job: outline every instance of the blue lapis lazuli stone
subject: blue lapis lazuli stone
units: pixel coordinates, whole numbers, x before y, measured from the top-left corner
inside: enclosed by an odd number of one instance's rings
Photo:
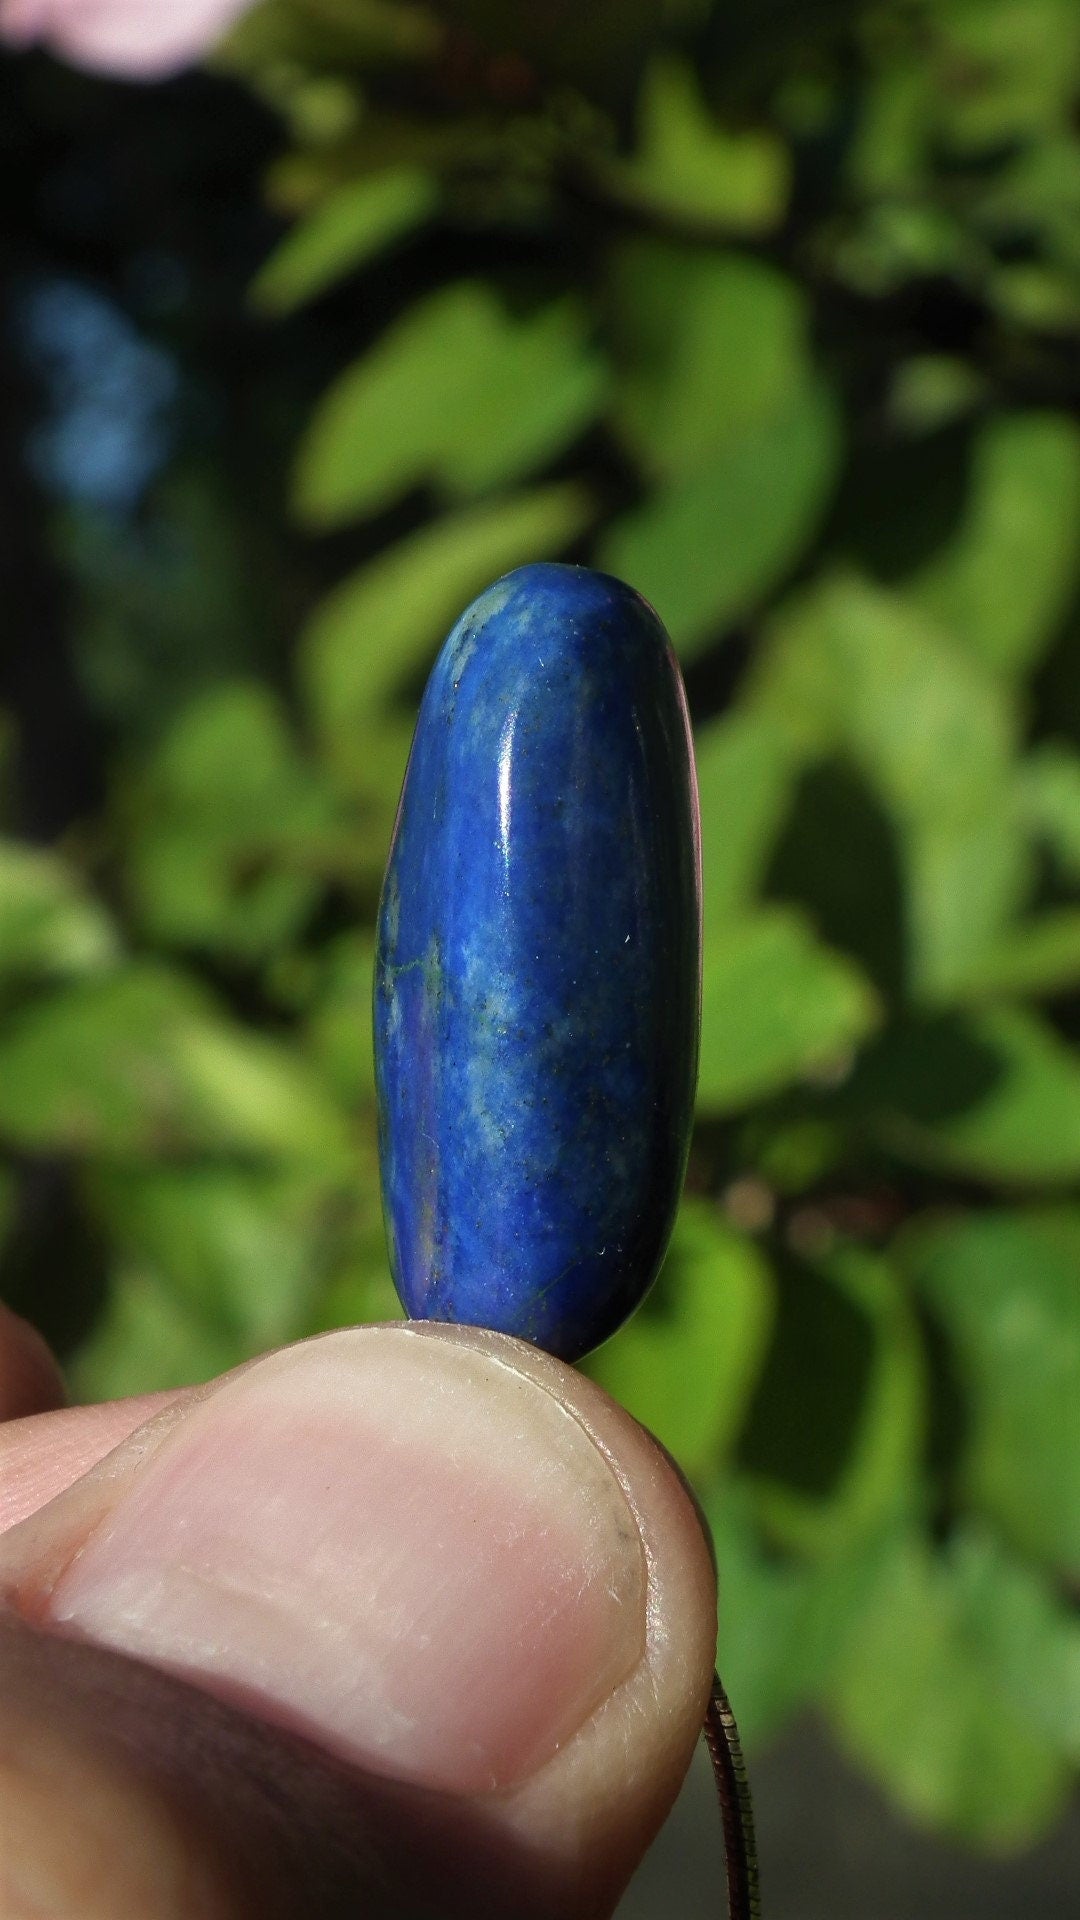
[[[684,1176],[696,1079],[700,1000],[699,850],[693,757],[682,680],[665,630],[647,602],[621,581],[580,567],[535,563],[499,579],[464,612],[440,653],[422,700],[379,908],[375,992],[375,1043],[384,1206],[394,1281],[410,1316],[491,1326],[573,1360],[606,1339],[637,1305],[656,1274],[668,1240]]]

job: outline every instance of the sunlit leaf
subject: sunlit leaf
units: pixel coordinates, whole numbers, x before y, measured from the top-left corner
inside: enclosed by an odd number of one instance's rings
[[[254,305],[266,314],[287,314],[368,262],[391,243],[425,223],[438,203],[438,186],[428,174],[415,169],[400,168],[347,181],[328,196],[288,234],[258,272],[249,294]]]
[[[947,118],[949,140],[957,150],[981,153],[1044,130],[1051,130],[1067,119],[1080,66],[1080,22],[1071,0],[955,0],[941,9],[941,58],[953,69],[972,73],[975,84],[942,88],[941,99]]]
[[[923,610],[850,575],[818,583],[781,613],[756,678],[755,697],[808,752],[826,751],[843,742],[902,820],[964,821],[980,816],[987,801],[997,800],[1012,741],[1014,722],[1005,693],[979,663],[960,654]]]
[[[94,972],[109,964],[117,955],[118,943],[106,911],[84,891],[73,873],[55,855],[8,840],[0,840],[0,984],[62,977]]]
[[[734,1232],[712,1207],[688,1199],[683,1205],[664,1266],[651,1294],[631,1321],[590,1360],[587,1371],[660,1439],[689,1474],[716,1464],[741,1423],[767,1338],[772,1301],[767,1265],[752,1244]]]
[[[634,241],[616,251],[612,271],[613,332],[620,380],[615,395],[616,425],[647,474],[672,483],[711,466],[716,456],[779,419],[796,418],[812,380],[804,299],[796,283],[770,266],[738,253],[682,249],[652,241]]]
[[[990,949],[981,951],[976,963],[960,984],[963,999],[1007,995],[1026,997],[1057,994],[1080,987],[1080,908],[1068,907],[1046,912],[1010,927]]]
[[[907,1267],[949,1335],[967,1410],[963,1471],[968,1494],[1023,1549],[1075,1573],[1080,1570],[1080,1211],[990,1212],[911,1230],[904,1256]]]
[[[350,64],[362,60],[400,62],[433,57],[442,42],[438,22],[421,0],[305,0],[266,0],[242,15],[213,55],[215,62],[260,75],[265,64],[273,68],[279,63],[302,63],[305,59]]]
[[[890,412],[901,432],[912,435],[932,433],[967,414],[983,396],[983,384],[977,371],[964,360],[950,355],[922,354],[905,361],[896,371],[890,395]]]
[[[685,659],[690,659],[726,625],[747,616],[794,566],[822,520],[835,476],[839,446],[838,420],[831,396],[822,385],[809,385],[796,392],[787,404],[746,425],[740,434],[725,435],[726,444],[687,478],[662,487],[607,528],[599,544],[599,564],[637,587],[658,609]],[[699,416],[704,409],[700,392],[696,401]]]
[[[751,1747],[776,1733],[797,1709],[807,1706],[825,1685],[847,1638],[864,1587],[873,1576],[873,1562],[863,1553],[806,1561],[780,1554],[762,1539],[750,1490],[744,1484],[729,1481],[704,1491],[704,1507],[711,1527],[719,1571],[718,1665],[736,1708],[740,1732]]]
[[[373,1023],[374,940],[370,932],[343,935],[325,952],[319,987],[309,1011],[306,1030],[311,1051],[340,1099],[351,1107],[375,1100]]]
[[[695,734],[695,749],[701,813],[703,917],[707,944],[715,930],[749,905],[759,886],[766,861],[781,825],[793,778],[792,759],[782,735],[767,717],[735,710]]]
[[[824,942],[857,963],[886,1001],[892,1004],[904,999],[909,918],[901,847],[896,822],[860,769],[841,750],[792,771],[792,751],[787,742],[788,778],[784,818],[774,830],[763,884],[769,897],[801,909]]]
[[[459,282],[433,293],[407,313],[331,387],[318,408],[299,452],[295,494],[298,511],[311,525],[328,526],[376,508],[420,484],[431,483],[450,497],[468,497],[519,477],[547,461],[588,424],[601,404],[605,385],[604,366],[588,342],[584,315],[570,299],[515,319],[484,282]]]
[[[693,70],[680,60],[659,55],[649,66],[642,92],[637,149],[632,159],[606,168],[604,180],[657,214],[705,224],[717,232],[758,234],[773,229],[783,214],[790,182],[790,159],[774,131],[764,129],[729,131],[720,127],[707,111]]]
[[[1060,1185],[1080,1176],[1080,1058],[1051,1028],[1023,1008],[1002,1006],[971,1014],[916,1021],[891,1031],[864,1058],[845,1097],[870,1109],[880,1134],[894,1152],[915,1163],[939,1167],[997,1184]]]
[[[1065,333],[1080,331],[1080,291],[1075,274],[1061,271],[1037,261],[1009,263],[998,268],[992,278],[990,290],[995,307],[1013,323],[1036,332]]]
[[[957,1540],[952,1555],[958,1583],[965,1595],[965,1611],[987,1671],[1017,1717],[1051,1738],[1072,1761],[1080,1763],[1080,1618],[1056,1590],[1031,1567],[1010,1556],[991,1533],[972,1527]]]
[[[831,1718],[845,1748],[916,1820],[950,1828],[966,1841],[1002,1849],[1025,1847],[1046,1831],[1062,1807],[1069,1772],[1051,1739],[1019,1712],[988,1669],[977,1607],[967,1583],[947,1557],[936,1558],[925,1539],[902,1533],[881,1557],[874,1581],[863,1594],[829,1690]]]
[[[991,978],[999,956],[1011,949],[1013,924],[1033,880],[1031,862],[1014,793],[1004,780],[997,805],[989,802],[967,821],[923,820],[910,826],[907,836],[907,883],[912,991],[927,1004],[950,1004],[973,996],[981,980]]]
[[[878,62],[867,75],[859,103],[859,119],[846,161],[846,176],[854,193],[871,203],[910,192],[914,184],[922,185],[928,167],[933,111],[933,79],[925,59],[913,58],[909,48],[899,44],[891,48],[892,58]]]
[[[329,1205],[328,1195],[312,1185],[310,1174],[300,1181],[264,1171],[202,1165],[183,1168],[114,1169],[96,1176],[91,1192],[98,1216],[106,1221],[113,1242],[133,1268],[160,1276],[194,1316],[239,1357],[298,1336],[311,1305],[319,1277],[319,1202]]]
[[[321,603],[300,638],[300,672],[309,710],[336,772],[373,787],[372,749],[377,749],[376,726],[385,739],[389,727],[391,698],[427,663],[466,604],[491,581],[517,564],[559,553],[587,525],[591,501],[581,486],[563,485],[511,496],[447,516],[388,549],[337,588]],[[391,740],[392,762],[377,784],[390,806],[396,803],[414,715],[403,706]]]
[[[1011,673],[1030,667],[1050,643],[1080,574],[1080,429],[1062,414],[1032,413],[1001,416],[989,422],[976,439],[966,515],[958,532],[910,584],[916,595],[947,631],[998,668]]]
[[[847,1247],[812,1263],[788,1261],[781,1266],[776,1329],[741,1445],[741,1457],[755,1478],[758,1509],[770,1533],[787,1547],[805,1553],[850,1552],[888,1522],[909,1513],[913,1507],[923,1429],[924,1389],[919,1336],[905,1295],[888,1263],[859,1249]],[[829,1405],[821,1405],[822,1381],[828,1379]]]
[[[996,295],[1002,275],[1033,273],[1053,276],[1055,267],[1062,269],[1071,287],[1076,288],[1075,268],[1078,262],[1074,219],[1080,191],[1080,145],[1067,119],[1045,132],[1045,137],[1020,143],[1009,151],[999,153],[998,164],[986,182],[980,217],[997,238],[1023,231],[1039,243],[1026,260],[1009,254],[1008,247],[990,286]],[[1069,0],[1051,0],[1051,4],[1069,5]],[[1036,326],[1045,313],[1041,316],[1030,316]]]
[[[198,947],[252,960],[271,952],[292,936],[315,905],[324,871],[334,872],[331,852],[340,847],[331,797],[294,742],[279,704],[268,690],[254,683],[225,684],[186,709],[145,769],[129,806],[129,885],[142,928],[161,944]]]
[[[919,606],[848,576],[818,584],[782,614],[757,673],[753,700],[787,730],[792,743],[807,756],[848,755],[891,812],[900,835],[906,872],[909,972],[913,990],[927,998],[948,998],[999,937],[1022,900],[1029,872],[1011,759],[1017,721],[1003,686],[982,661],[961,652]]]
[[[1064,744],[1048,743],[1035,751],[1020,767],[1020,803],[1025,821],[1033,832],[1044,842],[1064,876],[1080,884],[1080,756]]]
[[[160,1274],[149,1268],[122,1265],[112,1278],[102,1314],[71,1368],[71,1384],[80,1401],[98,1402],[201,1383],[239,1363],[246,1356],[243,1342],[179,1295]]]
[[[951,274],[962,280],[981,282],[993,261],[987,246],[944,200],[906,196],[884,196],[871,202],[859,223],[845,226],[836,243],[834,261],[836,274],[863,298],[882,299],[898,292],[907,282]]]
[[[842,1066],[852,1050],[874,1029],[878,1016],[877,998],[854,965],[820,944],[798,914],[771,907],[721,929],[708,944],[704,959],[701,1061],[698,1102],[707,1113],[737,1109],[796,1080]]]
[[[68,987],[8,1018],[0,1031],[0,1132],[21,1147],[42,1152],[70,1152],[141,1160],[212,1151],[264,1158],[323,1157],[324,1164],[339,1164],[347,1145],[343,1120],[329,1094],[297,1053],[226,1018],[193,982],[154,964],[141,963],[104,978]]]

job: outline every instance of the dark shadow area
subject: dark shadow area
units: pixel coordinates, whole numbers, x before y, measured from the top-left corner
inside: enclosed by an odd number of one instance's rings
[[[916,1123],[929,1125],[954,1118],[980,1103],[999,1084],[1003,1070],[1000,1058],[991,1047],[975,1038],[960,1016],[944,1013],[899,1021],[861,1059],[857,1069],[838,1097],[841,1107],[853,1113],[873,1107]]]
[[[906,970],[906,943],[903,878],[895,828],[872,790],[856,769],[837,757],[809,769],[799,780],[788,818],[764,879],[764,894],[805,908],[825,941],[856,958],[890,1002],[903,998]]]
[[[1030,684],[1029,713],[1029,737],[1066,740],[1080,747],[1080,597],[1071,606],[1062,622],[1054,642],[1036,669]]]
[[[873,1361],[874,1337],[869,1321],[849,1297],[820,1271],[785,1252],[776,1252],[774,1267],[777,1292],[777,1315],[770,1348],[754,1394],[738,1448],[741,1466],[814,1498],[826,1499],[844,1470],[856,1434]]]
[[[954,536],[965,509],[970,445],[970,430],[951,426],[931,435],[907,442],[887,433],[855,444],[827,530],[832,542],[888,585],[925,563]]]
[[[971,1417],[947,1334],[937,1318],[913,1299],[912,1306],[918,1316],[925,1372],[927,1421],[923,1452],[927,1473],[936,1495],[936,1511],[933,1516],[934,1532],[943,1537],[950,1530],[961,1501],[956,1482],[971,1431]]]
[[[111,1252],[81,1197],[74,1169],[63,1161],[28,1160],[15,1167],[16,1197],[12,1226],[0,1245],[0,1299],[35,1324],[63,1362],[79,1346],[99,1319],[106,1295]]]
[[[727,710],[733,703],[753,654],[752,634],[746,627],[737,627],[724,634],[687,667],[684,675],[689,708],[694,726],[699,727]]]

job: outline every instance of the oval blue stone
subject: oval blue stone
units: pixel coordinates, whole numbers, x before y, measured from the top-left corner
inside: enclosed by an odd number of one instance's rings
[[[699,856],[693,758],[682,683],[666,632],[648,604],[621,581],[580,568],[536,563],[505,576],[473,602],[446,640],[423,696],[378,912],[375,1041],[384,1205],[394,1280],[409,1315],[491,1326],[574,1360],[611,1334],[638,1303],[654,1277],[668,1241],[685,1169],[696,1079],[700,996]]]

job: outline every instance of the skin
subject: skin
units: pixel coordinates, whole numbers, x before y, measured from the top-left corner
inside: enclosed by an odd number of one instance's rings
[[[587,1379],[531,1347],[479,1330],[431,1325],[356,1329],[319,1338],[189,1392],[100,1407],[65,1408],[60,1373],[26,1323],[0,1315],[0,1920],[228,1920],[485,1914],[567,1920],[609,1914],[676,1796],[701,1728],[715,1649],[715,1576],[696,1511],[674,1467],[644,1431]]]

